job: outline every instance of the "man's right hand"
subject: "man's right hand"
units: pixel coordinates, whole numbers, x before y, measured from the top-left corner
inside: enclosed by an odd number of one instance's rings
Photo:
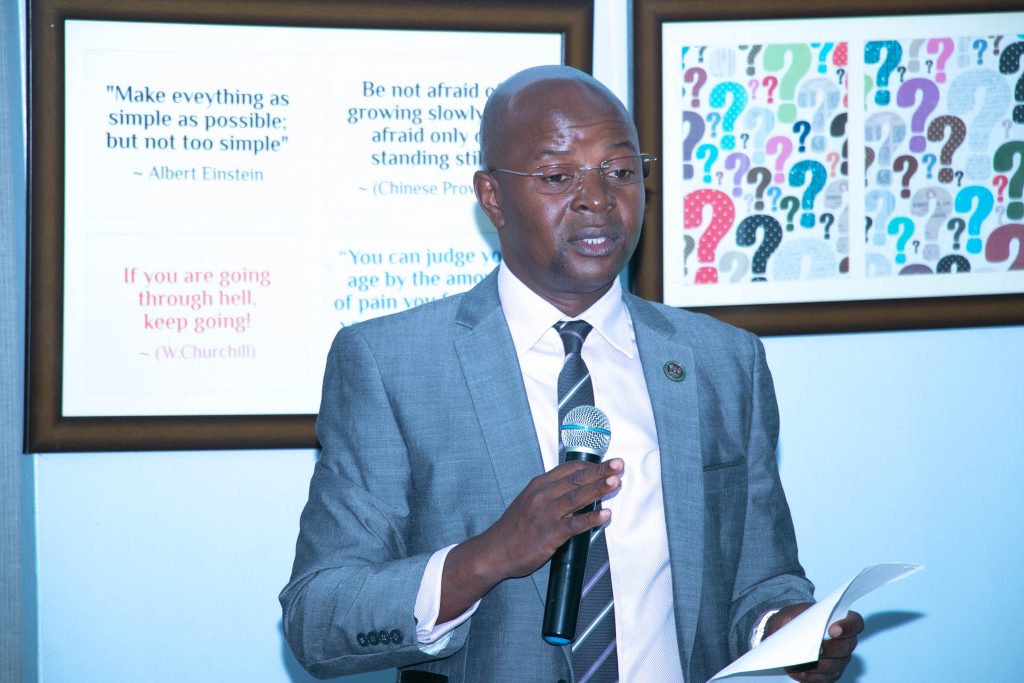
[[[610,517],[610,510],[603,508],[580,514],[576,511],[611,494],[620,487],[624,461],[614,458],[598,464],[581,461],[568,462],[532,479],[497,521],[483,533],[460,544],[451,550],[446,559],[442,575],[441,602],[438,623],[450,620],[461,614],[496,585],[505,579],[530,575],[550,559],[559,546],[575,535],[606,523]]]

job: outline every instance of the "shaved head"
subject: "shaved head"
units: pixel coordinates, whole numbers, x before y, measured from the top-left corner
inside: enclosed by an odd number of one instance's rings
[[[486,101],[481,120],[481,164],[484,169],[503,165],[508,146],[515,141],[507,139],[508,125],[508,114],[520,96],[530,91],[537,84],[549,85],[556,82],[587,89],[605,99],[619,110],[628,121],[629,115],[621,101],[603,84],[588,74],[572,67],[560,65],[545,65],[526,69],[515,74],[501,83]]]
[[[635,124],[620,101],[601,83],[581,71],[565,66],[542,66],[521,71],[502,83],[487,100],[481,122],[481,145],[483,169],[476,172],[473,180],[478,202],[496,229],[502,252],[502,264],[530,289],[567,315],[579,315],[608,291],[637,245],[644,206],[645,191],[639,175],[626,184],[605,176],[606,161],[641,157]],[[565,192],[551,192],[550,178],[576,178]],[[549,169],[552,175],[545,181],[541,169]]]

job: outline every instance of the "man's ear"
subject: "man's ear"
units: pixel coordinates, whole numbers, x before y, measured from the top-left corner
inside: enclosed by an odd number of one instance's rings
[[[473,177],[474,188],[478,203],[486,214],[493,225],[498,229],[503,228],[505,223],[501,207],[501,196],[500,189],[494,177],[489,173],[482,171],[477,171]]]

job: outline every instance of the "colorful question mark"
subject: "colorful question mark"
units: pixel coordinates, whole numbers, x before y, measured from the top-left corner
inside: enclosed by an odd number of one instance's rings
[[[904,173],[901,182],[902,187],[901,194],[901,198],[910,198],[911,194],[909,187],[911,179],[918,169],[919,163],[917,159],[910,155],[902,155],[895,159],[893,169],[898,173]]]
[[[782,227],[776,219],[768,215],[754,215],[746,218],[738,225],[736,236],[738,246],[753,246],[756,242],[756,233],[759,228],[763,231],[763,238],[753,257],[751,269],[754,274],[762,277],[753,277],[753,281],[763,281],[769,259],[779,246],[782,240]]]
[[[728,195],[718,190],[705,188],[687,194],[684,198],[684,229],[699,228],[703,222],[704,206],[711,206],[711,217],[698,242],[698,262],[703,263],[714,263],[716,250],[719,243],[732,227],[735,217],[735,207]],[[695,280],[696,284],[712,284],[718,282],[718,270],[713,266],[702,266],[696,273]]]
[[[810,48],[805,44],[783,44],[779,45],[771,45],[765,50],[763,64],[765,71],[771,72],[785,71],[779,83],[779,92],[780,100],[785,103],[778,107],[777,116],[779,121],[789,124],[796,120],[797,114],[797,108],[792,102],[794,98],[796,86],[810,69],[811,63],[811,55]],[[786,69],[786,55],[789,55],[789,65]]]
[[[775,163],[775,181],[780,184],[785,182],[785,175],[784,171],[785,163],[792,152],[793,145],[791,140],[785,136],[775,136],[767,141],[766,146],[766,153],[770,155],[777,155]]]
[[[865,47],[865,64],[875,64],[881,62],[875,81],[879,89],[875,95],[875,103],[881,106],[887,106],[890,101],[890,94],[888,90],[889,80],[892,72],[900,62],[902,57],[902,47],[898,41],[868,41]],[[881,53],[884,49],[887,57],[882,61]]]
[[[897,217],[890,220],[887,231],[891,235],[901,235],[897,242],[897,253],[894,260],[898,264],[906,263],[906,255],[904,252],[906,244],[914,232],[914,223],[910,218],[904,217]]]
[[[986,242],[985,251],[985,257],[988,262],[999,263],[1007,260],[1010,256],[1010,242],[1017,241],[1017,250],[1016,257],[1007,270],[1024,270],[1024,224],[1016,223],[1011,223],[1000,226],[993,231]]]
[[[830,169],[829,177],[836,177],[836,170],[839,165],[840,161],[840,157],[839,153],[835,152],[830,152],[826,155],[826,159],[829,163]]]
[[[687,111],[682,114],[683,121],[683,125],[687,127],[688,132],[683,141],[683,157],[684,161],[683,170],[684,181],[692,178],[694,173],[694,168],[691,162],[694,148],[703,136],[705,132],[705,123],[703,118],[695,112],[691,111]]]
[[[966,252],[974,254],[981,253],[982,241],[979,237],[982,225],[991,213],[994,203],[991,191],[986,188],[977,186],[968,186],[957,193],[954,203],[954,207],[957,212],[964,215],[970,214],[967,220],[969,238],[966,245]]]
[[[927,167],[927,173],[926,178],[931,179],[932,177],[933,169],[938,160],[938,158],[933,153],[929,153],[922,156],[922,161]]]
[[[717,127],[720,123],[722,119],[721,114],[713,111],[708,113],[706,117],[707,122],[710,124],[711,129],[711,133],[710,137],[713,139],[717,137]]]
[[[1012,44],[1003,50],[999,63],[999,72],[1005,75],[1013,74],[1021,69],[1021,57],[1024,52],[1024,40]],[[1014,99],[1018,102],[1024,102],[1024,72],[1016,83],[1014,91]],[[1024,104],[1014,106],[1012,117],[1015,123],[1024,123]]]
[[[798,134],[799,138],[799,144],[798,151],[802,153],[806,151],[805,141],[811,131],[811,124],[807,121],[802,120],[794,123],[792,128],[793,132]]]
[[[834,47],[834,43],[830,42],[825,42],[818,54],[818,72],[824,75],[827,71],[826,61],[829,53]],[[812,43],[812,47],[818,47],[820,43]]]
[[[954,250],[959,250],[960,246],[960,237],[967,227],[966,221],[960,218],[953,218],[948,221],[947,226],[950,231],[954,232],[954,242],[953,246]]]
[[[763,198],[765,191],[771,180],[771,173],[766,167],[755,167],[750,169],[747,175],[747,182],[755,184],[756,190],[756,198],[755,209],[760,211],[764,209],[764,203]]]
[[[786,230],[790,231],[794,229],[794,217],[800,206],[800,200],[794,196],[786,196],[779,201],[779,207],[786,212],[787,218]]]
[[[754,64],[756,57],[762,50],[762,45],[752,45],[747,56],[747,75],[752,76],[756,73],[756,68]]]
[[[777,78],[773,76],[767,76],[762,79],[762,84],[768,90],[767,101],[771,105],[774,101],[773,96],[779,82]]]
[[[725,166],[727,170],[731,170],[736,169],[734,180],[733,196],[738,197],[742,196],[743,192],[742,184],[745,173],[750,166],[750,161],[746,154],[739,152],[734,152],[726,157]]]
[[[830,230],[835,221],[834,215],[830,213],[825,213],[819,216],[819,223],[823,224],[824,228],[824,239],[830,239]]]
[[[709,103],[712,108],[718,109],[724,107],[727,95],[732,95],[731,102],[722,120],[723,134],[721,144],[722,150],[731,150],[735,148],[735,137],[732,135],[736,120],[746,107],[748,100],[746,90],[738,83],[732,81],[720,83],[713,88]]]
[[[940,84],[945,82],[946,78],[944,71],[946,62],[952,54],[954,50],[954,44],[951,38],[933,38],[928,41],[927,46],[927,52],[930,54],[938,54],[936,61],[936,70],[935,81]]]
[[[972,48],[977,50],[977,65],[983,65],[983,55],[989,43],[984,39],[979,38],[972,43]]]
[[[812,228],[815,224],[815,218],[813,214],[814,204],[816,197],[824,188],[827,178],[827,172],[820,162],[812,160],[803,160],[794,165],[790,172],[789,179],[789,184],[794,187],[804,186],[808,173],[811,178],[802,198],[802,207],[804,211],[801,217],[801,225],[805,228]]]
[[[707,72],[703,69],[698,67],[694,67],[687,70],[684,74],[684,81],[687,83],[695,83],[692,89],[692,95],[691,106],[696,108],[700,106],[699,92],[707,80]]]
[[[942,147],[940,153],[940,161],[945,167],[938,172],[938,180],[943,183],[951,183],[955,174],[950,167],[955,151],[963,144],[966,134],[966,127],[962,119],[949,115],[935,117],[929,126],[927,134],[928,139],[933,142],[942,141],[946,136],[946,129],[949,128],[949,135]]]
[[[1004,200],[1004,193],[1009,183],[1009,178],[1004,175],[997,175],[992,178],[992,183],[997,189],[997,201],[1001,204]]]
[[[1008,191],[1010,202],[1007,206],[1006,215],[1010,220],[1019,220],[1024,217],[1024,204],[1021,200],[1024,189],[1024,141],[1012,141],[1003,144],[997,150],[993,160],[993,170],[999,173],[1010,172],[1014,166],[1014,159],[1019,158],[1021,163],[1018,164],[1016,170],[1009,176]]]
[[[939,89],[932,81],[922,78],[914,78],[903,84],[897,92],[897,103],[899,107],[908,108],[917,105],[911,119],[911,130],[914,134],[911,138],[909,146],[911,151],[921,154],[927,147],[927,143],[923,134],[926,121],[939,102]],[[920,93],[920,103],[917,103],[918,93]]]
[[[714,145],[708,144],[703,144],[697,148],[696,153],[697,159],[706,159],[704,167],[704,173],[703,180],[706,184],[711,182],[711,170],[719,154],[718,150]]]

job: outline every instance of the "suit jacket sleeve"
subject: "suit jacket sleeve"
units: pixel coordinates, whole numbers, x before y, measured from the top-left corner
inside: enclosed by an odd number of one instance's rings
[[[326,677],[401,666],[448,655],[463,645],[470,622],[458,626],[445,650],[431,657],[417,648],[414,606],[424,569],[432,550],[411,549],[408,544],[414,486],[406,446],[375,355],[358,328],[347,328],[338,334],[328,357],[317,429],[322,451],[311,481],[308,501],[302,514],[291,581],[281,593],[285,637],[299,661],[313,676]]]
[[[765,612],[788,605],[813,600],[813,586],[805,577],[797,555],[797,545],[790,513],[778,472],[776,454],[779,430],[779,414],[772,380],[766,361],[763,345],[755,336],[749,335],[752,362],[750,366],[750,410],[751,422],[747,433],[748,487],[747,506],[740,558],[736,576],[731,615],[730,656],[732,660],[749,650],[752,632]]]

